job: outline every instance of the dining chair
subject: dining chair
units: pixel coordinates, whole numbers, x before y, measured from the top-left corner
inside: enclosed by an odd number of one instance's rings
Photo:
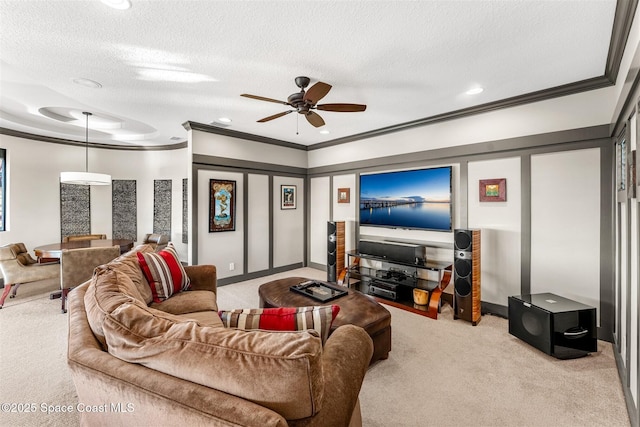
[[[120,246],[115,245],[107,247],[96,247],[72,249],[65,249],[61,251],[60,267],[61,309],[62,313],[66,313],[66,300],[68,292],[75,287],[85,282],[91,278],[96,267],[109,262],[116,258],[120,255]]]
[[[0,310],[13,286],[10,298],[15,298],[18,288],[21,284],[56,278],[60,276],[60,267],[57,262],[51,263],[39,263],[30,256],[24,244],[25,243],[13,243],[0,247],[0,271],[4,279],[4,289],[0,298]]]
[[[143,240],[143,244],[148,244],[153,247],[155,252],[157,252],[165,248],[169,241],[169,236],[161,234],[157,234],[153,233],[154,234],[146,234]]]

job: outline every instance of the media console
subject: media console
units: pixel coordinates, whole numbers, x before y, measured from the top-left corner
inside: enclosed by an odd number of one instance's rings
[[[417,245],[386,243],[381,242],[372,245],[368,243],[360,246],[360,250],[347,252],[348,266],[339,277],[338,283],[357,289],[364,293],[382,299],[384,303],[419,314],[436,319],[440,311],[442,291],[447,287],[451,279],[452,271],[452,262],[424,260],[424,247]],[[419,305],[414,298],[414,292],[426,294],[426,298],[422,299]],[[376,254],[361,253],[368,248]],[[415,254],[421,254],[420,258]]]

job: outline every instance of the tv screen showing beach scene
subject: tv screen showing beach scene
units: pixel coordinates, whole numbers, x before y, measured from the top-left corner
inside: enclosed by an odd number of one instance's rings
[[[359,195],[360,213],[360,226],[378,226],[382,227],[447,231],[452,231],[452,211],[451,194],[452,168],[449,166],[423,169],[367,174],[360,174],[360,191]]]

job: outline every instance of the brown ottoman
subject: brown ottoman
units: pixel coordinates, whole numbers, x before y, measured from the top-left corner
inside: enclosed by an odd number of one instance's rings
[[[372,338],[374,346],[374,351],[370,363],[371,364],[380,359],[387,359],[391,346],[391,315],[389,311],[370,297],[356,290],[344,288],[349,294],[327,302],[320,302],[306,296],[290,290],[290,287],[309,280],[308,278],[296,277],[290,277],[265,283],[259,287],[260,306],[264,308],[283,307],[296,307],[316,305],[329,305],[334,304],[340,306],[340,311],[332,325],[331,332],[341,325],[351,324],[362,327]]]

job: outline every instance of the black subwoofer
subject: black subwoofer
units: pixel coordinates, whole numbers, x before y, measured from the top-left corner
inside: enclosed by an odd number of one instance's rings
[[[581,357],[597,350],[596,309],[581,303],[550,293],[514,296],[508,297],[509,327],[509,333],[521,339],[529,344],[550,355],[560,359],[567,359]]]
[[[475,326],[481,319],[480,267],[480,230],[462,229],[454,230],[454,319],[461,319],[469,321]]]

